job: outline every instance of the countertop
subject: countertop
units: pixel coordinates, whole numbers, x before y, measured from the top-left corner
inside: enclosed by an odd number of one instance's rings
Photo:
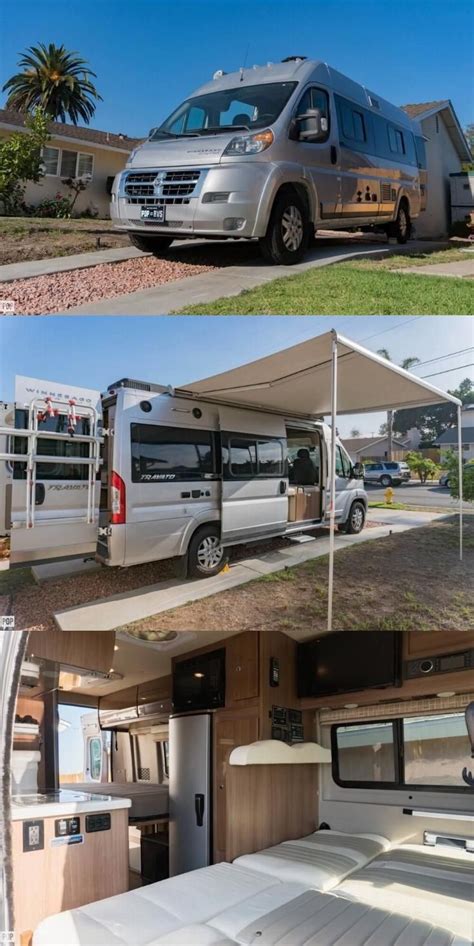
[[[131,808],[131,802],[130,798],[122,798],[105,794],[101,795],[69,790],[60,790],[56,792],[41,794],[29,794],[13,795],[11,799],[11,821],[18,821],[59,816],[65,816],[77,814]]]

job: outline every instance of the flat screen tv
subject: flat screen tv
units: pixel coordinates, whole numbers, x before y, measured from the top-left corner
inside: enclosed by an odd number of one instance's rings
[[[173,679],[173,710],[179,712],[189,710],[201,710],[221,707],[225,706],[225,649],[220,649],[181,661],[177,661],[174,666]]]
[[[299,697],[315,697],[366,689],[401,685],[401,634],[397,632],[361,632],[342,631],[326,635],[315,640],[299,643],[297,650],[297,684]]]

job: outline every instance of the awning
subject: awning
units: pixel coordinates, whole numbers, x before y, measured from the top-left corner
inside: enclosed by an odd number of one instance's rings
[[[460,498],[459,503],[459,547],[462,560],[462,484],[461,401],[332,330],[319,336],[271,355],[177,389],[175,393],[230,405],[269,411],[282,415],[315,418],[330,414],[332,431],[329,485],[330,489],[330,543],[328,577],[328,606],[327,629],[333,630],[333,587],[336,484],[335,480],[337,415],[421,407],[451,402],[457,406]]]
[[[179,393],[188,393],[224,403],[268,410],[282,414],[313,418],[331,413],[332,343],[336,340],[338,357],[338,386],[337,397],[338,413],[345,414],[382,411],[439,404],[449,401],[459,405],[459,400],[452,396],[335,332],[331,331],[271,355],[199,381],[183,386]],[[251,326],[249,322],[249,342],[251,345]]]

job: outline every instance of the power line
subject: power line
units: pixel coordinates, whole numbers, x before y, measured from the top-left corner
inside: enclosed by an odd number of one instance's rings
[[[420,315],[412,318],[406,319],[400,322],[400,321],[395,325],[389,328],[365,337],[360,340],[362,342],[394,330],[399,328],[400,326],[426,317],[422,315]]]
[[[458,351],[433,358],[422,362],[418,362],[413,368],[417,368],[440,360],[444,360],[469,351],[474,351],[474,347],[469,347]]]
[[[445,369],[444,371],[440,371],[435,373],[433,373],[427,376],[421,376],[420,379],[433,377],[447,373],[464,369],[465,368],[470,368],[474,367],[473,363],[468,364],[449,369]]]

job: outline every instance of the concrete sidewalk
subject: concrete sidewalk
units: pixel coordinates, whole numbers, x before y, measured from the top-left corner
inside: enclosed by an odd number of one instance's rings
[[[417,267],[405,267],[402,269],[391,270],[402,274],[414,274],[428,276],[438,276],[464,278],[474,278],[474,252],[470,251],[465,252],[472,252],[472,259],[442,263],[428,264]]]
[[[255,555],[237,563],[213,578],[194,580],[173,579],[130,592],[116,595],[56,613],[54,618],[59,629],[66,631],[83,630],[113,630],[130,623],[147,618],[233,588],[271,573],[327,555],[329,551],[329,535],[302,542],[295,542],[289,547],[259,555],[257,545]],[[376,515],[369,514],[368,519],[381,524],[365,530],[359,535],[347,535],[336,533],[335,542],[336,551],[358,544],[428,524],[444,516],[433,513],[405,512],[401,514],[394,510],[374,510]]]
[[[148,289],[84,304],[67,310],[63,315],[139,315],[144,316],[170,314],[187,306],[212,302],[219,298],[239,295],[241,291],[255,288],[280,278],[287,278],[309,270],[351,260],[444,249],[450,245],[446,242],[414,241],[405,246],[382,243],[348,242],[344,245],[327,245],[328,241],[325,236],[308,254],[304,262],[293,266],[280,266],[270,265],[258,257],[245,265],[228,266],[211,272],[189,277]]]
[[[0,266],[0,283],[21,279],[35,277],[79,269],[89,268],[99,264],[119,262],[142,257],[150,254],[144,254],[139,250],[130,246],[113,249],[92,251],[68,256],[8,264]]]

